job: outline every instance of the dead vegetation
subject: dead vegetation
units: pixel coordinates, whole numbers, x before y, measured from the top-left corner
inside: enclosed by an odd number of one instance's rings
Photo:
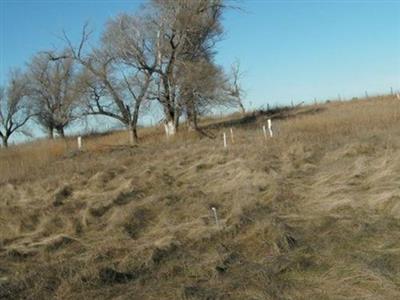
[[[400,297],[400,192],[398,183],[400,178],[400,103],[389,96],[376,99],[330,103],[325,105],[302,107],[285,112],[285,117],[272,122],[277,136],[265,142],[261,129],[266,117],[259,114],[252,122],[234,124],[235,142],[223,150],[221,134],[223,128],[209,128],[217,139],[199,138],[195,136],[178,137],[168,140],[151,128],[139,147],[115,147],[129,140],[126,132],[94,138],[86,142],[83,153],[74,153],[74,140],[69,147],[55,141],[51,145],[44,142],[14,147],[0,153],[0,298],[11,299],[306,299],[396,299]],[[216,207],[222,228],[217,228],[210,207]]]

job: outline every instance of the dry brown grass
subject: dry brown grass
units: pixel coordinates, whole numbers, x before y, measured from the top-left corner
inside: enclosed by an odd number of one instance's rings
[[[70,137],[65,140],[59,139],[51,140],[43,139],[32,142],[10,147],[9,149],[0,149],[0,184],[10,182],[32,178],[40,176],[40,173],[46,172],[46,167],[50,166],[56,161],[63,158],[70,157],[78,154],[76,137]],[[112,133],[88,135],[83,137],[83,151],[95,153],[103,151],[108,151],[113,148],[125,147],[129,140],[129,134],[125,131],[116,131]],[[140,130],[141,134],[141,142],[146,143],[150,140],[154,140],[160,137],[162,133],[160,126],[151,128],[143,128]]]
[[[50,141],[45,140],[9,148],[5,150],[3,149],[0,150],[0,182],[4,183],[13,180],[22,179],[30,174],[35,173],[40,167],[49,163],[63,156],[65,152],[65,145],[59,141],[50,142]]]
[[[305,107],[285,113],[285,118],[275,120],[276,137],[264,141],[261,128],[266,116],[257,116],[256,122],[234,126],[235,143],[223,150],[221,133],[229,129],[209,129],[217,139],[199,138],[190,133],[168,141],[163,137],[161,129],[150,129],[142,133],[143,141],[139,147],[121,147],[127,139],[123,131],[107,136],[88,138],[83,153],[71,154],[65,145],[25,145],[0,154],[4,161],[21,159],[26,161],[19,171],[10,167],[13,176],[1,174],[3,182],[0,186],[0,298],[65,299],[393,299],[400,299],[400,158],[400,101],[388,97]],[[221,228],[216,227],[210,207],[217,207]],[[25,155],[37,155],[30,166]]]

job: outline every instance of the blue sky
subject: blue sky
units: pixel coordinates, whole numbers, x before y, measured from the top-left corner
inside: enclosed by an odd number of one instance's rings
[[[226,33],[224,39],[218,46],[217,62],[227,68],[235,59],[239,59],[245,72],[243,83],[247,91],[246,100],[247,106],[258,107],[268,104],[283,104],[318,99],[337,98],[339,93],[344,98],[363,95],[366,90],[369,94],[388,92],[391,87],[400,91],[400,1],[287,1],[245,0],[230,3],[241,6],[242,10],[231,10],[225,15],[224,22]],[[61,44],[59,37],[63,29],[73,38],[78,38],[83,23],[88,20],[97,33],[101,32],[103,24],[111,17],[122,11],[133,11],[139,7],[141,1],[92,1],[88,0],[82,1],[34,1],[0,0],[0,83],[5,83],[9,67],[23,67],[26,61],[37,51],[56,47]]]

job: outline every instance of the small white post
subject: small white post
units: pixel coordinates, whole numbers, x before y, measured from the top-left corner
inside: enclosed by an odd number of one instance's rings
[[[397,93],[396,95],[397,99],[399,99],[400,101],[400,93]]]
[[[78,150],[81,151],[82,149],[82,137],[80,136],[78,136],[77,140]]]
[[[215,207],[210,208],[212,209],[214,215],[215,221],[216,224],[219,229],[220,226],[219,220],[218,218],[217,211]]]
[[[225,148],[227,148],[227,143],[226,134],[224,131],[223,136],[224,149]]]
[[[273,137],[272,127],[272,123],[271,119],[268,119],[268,128],[270,135],[270,137]]]
[[[262,127],[265,140],[267,140],[267,136],[266,127],[264,124],[263,127]]]
[[[233,130],[234,129],[230,128],[230,132],[232,144],[234,143],[234,137]]]

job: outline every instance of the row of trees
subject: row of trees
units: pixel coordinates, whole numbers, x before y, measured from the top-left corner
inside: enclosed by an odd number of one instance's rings
[[[109,20],[97,47],[89,47],[92,33],[85,23],[79,42],[75,43],[64,33],[65,47],[63,51],[45,51],[36,55],[30,62],[25,73],[15,71],[11,73],[8,86],[0,91],[0,135],[3,141],[3,146],[7,146],[9,137],[15,132],[21,129],[31,117],[46,130],[50,138],[54,138],[54,132],[63,137],[65,128],[78,118],[90,115],[102,115],[118,120],[129,129],[132,144],[138,141],[137,129],[139,117],[151,103],[156,103],[162,107],[167,134],[175,134],[182,119],[186,121],[190,130],[199,130],[198,117],[219,106],[237,106],[244,112],[241,96],[239,63],[234,64],[229,75],[214,61],[216,43],[221,39],[223,32],[221,21],[222,15],[226,7],[222,0],[152,0],[135,14],[122,14]]]

